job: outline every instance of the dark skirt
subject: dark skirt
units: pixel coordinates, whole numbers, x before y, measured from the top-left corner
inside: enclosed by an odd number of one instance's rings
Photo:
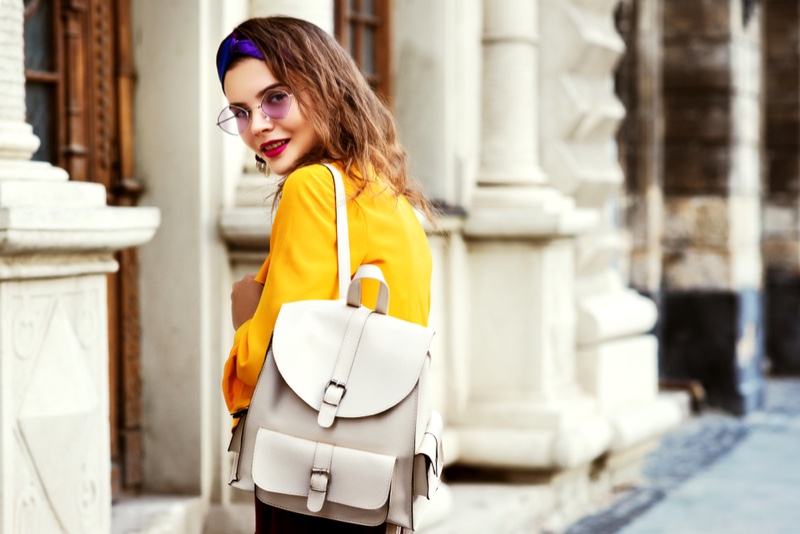
[[[385,534],[387,529],[385,524],[372,527],[345,523],[329,519],[299,514],[276,508],[263,503],[255,498],[255,514],[256,534]]]

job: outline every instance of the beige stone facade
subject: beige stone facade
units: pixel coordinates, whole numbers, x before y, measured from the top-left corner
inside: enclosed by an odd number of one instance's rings
[[[270,225],[269,183],[256,174],[239,140],[221,135],[213,121],[224,102],[212,61],[219,41],[244,17],[280,13],[306,18],[332,32],[334,2],[311,0],[131,2],[137,82],[135,106],[138,173],[148,186],[140,208],[106,208],[102,191],[67,181],[64,171],[26,161],[37,143],[24,121],[24,87],[20,72],[22,0],[3,1],[0,34],[0,212],[6,213],[0,267],[1,350],[0,531],[29,533],[33,520],[47,532],[251,533],[251,496],[227,487],[229,420],[220,393],[221,372],[232,337],[228,300],[230,282],[258,267],[265,254]],[[615,135],[626,111],[614,91],[613,76],[626,47],[613,22],[619,0],[407,0],[393,2],[394,107],[413,170],[434,197],[461,209],[445,215],[429,235],[435,263],[431,324],[437,331],[433,358],[434,398],[445,419],[447,464],[505,473],[534,472],[553,498],[548,524],[558,529],[591,509],[600,495],[635,480],[644,454],[664,432],[685,417],[682,403],[658,392],[658,341],[652,332],[659,315],[654,302],[628,287],[629,264],[638,279],[648,280],[661,217],[655,192],[644,187],[646,228],[630,263],[628,234],[614,217],[626,178],[614,152]],[[141,244],[142,363],[144,452],[143,497],[110,506],[108,485],[103,272],[114,269],[110,251]],[[712,230],[705,239],[739,237],[751,248],[750,221],[759,217],[758,206],[746,195],[731,205],[691,198],[667,202],[662,223],[679,229],[689,218],[706,220]],[[689,259],[723,270],[730,283],[754,278],[759,266],[718,260],[718,256]],[[54,471],[42,428],[56,429],[68,468]],[[447,516],[449,489],[441,488],[430,525]],[[46,389],[70,402],[31,404]],[[164,120],[164,109],[174,110],[179,120]],[[728,217],[734,208],[749,218]],[[641,16],[652,24],[656,10]],[[752,153],[750,137],[741,156]]]

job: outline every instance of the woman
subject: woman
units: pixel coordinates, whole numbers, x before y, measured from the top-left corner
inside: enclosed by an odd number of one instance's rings
[[[258,167],[284,177],[277,183],[280,200],[275,215],[270,241],[270,252],[258,273],[234,283],[231,294],[234,343],[224,369],[223,394],[235,425],[238,417],[249,405],[264,359],[279,310],[284,303],[310,299],[337,299],[338,292],[334,190],[331,174],[321,163],[333,163],[342,173],[346,188],[352,273],[363,263],[380,266],[391,292],[389,315],[427,326],[430,301],[431,256],[426,236],[413,207],[431,217],[430,207],[419,187],[407,176],[406,155],[398,143],[394,121],[389,111],[373,92],[348,54],[328,34],[309,22],[286,17],[252,18],[238,26],[220,45],[217,55],[218,74],[229,105],[221,112],[217,124],[227,132],[239,136],[255,154]],[[256,532],[268,532],[386,532],[386,526],[366,527],[292,513],[267,506],[256,499]],[[375,302],[375,287],[365,289],[363,302]]]

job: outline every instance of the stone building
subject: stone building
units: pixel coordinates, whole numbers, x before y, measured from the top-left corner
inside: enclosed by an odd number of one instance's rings
[[[280,13],[309,19],[341,39],[394,110],[414,174],[443,208],[442,220],[428,231],[435,262],[431,324],[437,331],[433,368],[436,403],[445,418],[447,464],[509,477],[525,472],[553,491],[549,525],[562,526],[590,510],[599,496],[636,479],[641,460],[659,437],[686,415],[675,396],[658,392],[659,379],[701,381],[710,402],[741,414],[759,403],[766,347],[775,370],[798,369],[798,175],[797,0],[573,0],[225,0],[153,2],[122,0],[0,0],[0,203],[4,238],[0,243],[0,532],[251,533],[251,498],[227,487],[229,420],[219,391],[222,366],[232,339],[227,299],[231,281],[257,268],[267,251],[270,221],[269,182],[256,173],[240,142],[217,131],[214,120],[223,104],[213,60],[218,42],[246,17]],[[431,524],[447,515],[447,484],[440,490]]]

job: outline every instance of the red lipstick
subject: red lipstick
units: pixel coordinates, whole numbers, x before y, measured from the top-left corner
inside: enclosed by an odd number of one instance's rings
[[[260,145],[260,149],[266,158],[272,158],[276,157],[282,153],[288,145],[289,141],[285,139],[278,141],[271,141]]]

